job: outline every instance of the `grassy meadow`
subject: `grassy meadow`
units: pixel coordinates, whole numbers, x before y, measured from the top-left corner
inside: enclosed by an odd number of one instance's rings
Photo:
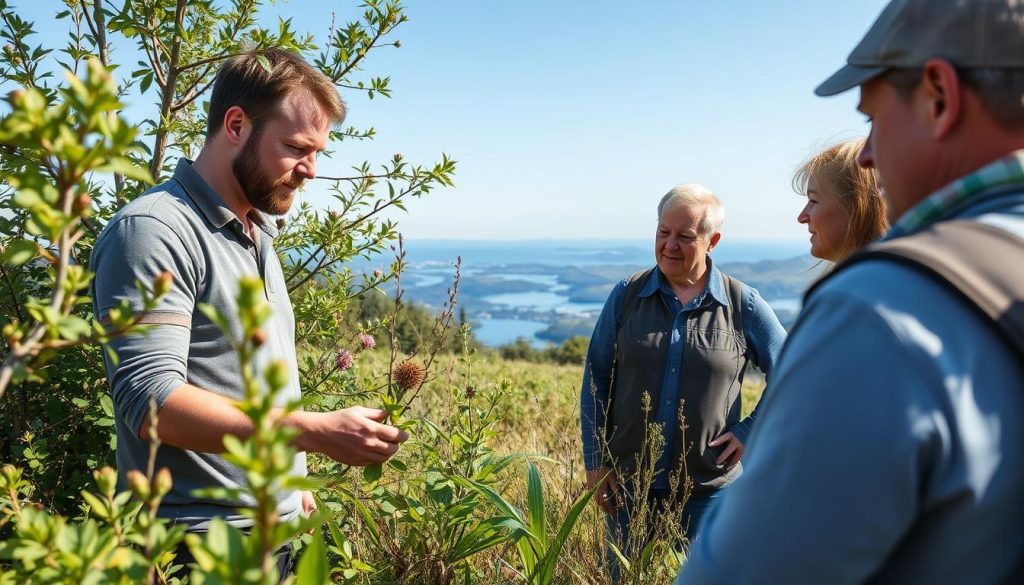
[[[528,515],[537,507],[527,491],[527,460],[539,469],[543,491],[543,516],[549,533],[554,535],[585,490],[579,426],[579,388],[582,366],[506,360],[487,350],[467,356],[437,355],[428,378],[406,417],[416,420],[428,420],[437,427],[456,426],[467,406],[492,411],[485,449],[498,456],[526,454],[497,474],[493,488],[511,504]],[[588,501],[559,553],[552,583],[611,584],[599,561],[603,548],[604,517],[593,502]],[[524,583],[524,573],[515,547],[508,543],[481,551],[471,558],[475,583]],[[423,472],[428,478],[433,471],[417,470],[430,439],[414,426],[412,438],[396,456],[402,469],[386,468],[383,483],[395,486]],[[380,543],[365,538],[367,517],[348,526],[355,556],[369,557],[396,566],[404,564],[398,551],[379,556]],[[369,385],[386,373],[389,357],[383,350],[358,355],[352,374]],[[623,581],[633,583],[671,583],[678,566],[678,559],[655,559],[649,568]],[[751,375],[743,389],[745,414],[752,408],[764,387],[761,376]],[[473,513],[479,518],[492,515],[489,502],[477,501]],[[449,445],[441,458],[453,462],[461,459]],[[411,552],[412,562],[429,563],[429,554]],[[321,460],[311,468],[322,473],[331,466]],[[350,490],[359,492],[359,481],[353,474]],[[405,546],[399,543],[409,535],[396,538],[396,549]],[[363,497],[373,500],[372,492],[363,491]],[[437,582],[447,582],[446,578],[434,576]],[[472,434],[463,427],[457,434]]]

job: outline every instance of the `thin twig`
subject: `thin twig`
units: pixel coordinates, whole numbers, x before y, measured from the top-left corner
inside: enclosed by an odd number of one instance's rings
[[[366,179],[393,178],[393,174],[377,174],[363,175],[348,177],[334,177],[319,175],[314,178],[318,180],[339,181],[359,182]]]

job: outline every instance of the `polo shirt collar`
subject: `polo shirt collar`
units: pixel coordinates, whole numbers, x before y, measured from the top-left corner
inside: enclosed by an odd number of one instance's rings
[[[238,219],[219,196],[194,169],[190,160],[181,157],[177,163],[173,176],[182,186],[205,218],[215,227],[221,228]],[[275,238],[278,234],[273,217],[256,210],[249,212],[249,219],[270,237]]]
[[[713,300],[725,307],[729,307],[729,301],[725,289],[721,272],[717,267],[711,257],[708,255],[708,278],[704,290],[700,296],[705,298],[709,296]],[[649,297],[663,288],[671,293],[671,287],[658,267],[655,267],[647,281],[642,288],[639,294],[640,297]]]

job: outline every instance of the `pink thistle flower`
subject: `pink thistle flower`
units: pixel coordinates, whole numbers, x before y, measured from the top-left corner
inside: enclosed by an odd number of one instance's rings
[[[373,336],[366,333],[360,333],[357,337],[358,342],[364,350],[368,350],[372,349],[377,345]]]
[[[352,352],[347,349],[339,349],[336,355],[336,359],[335,363],[338,370],[340,371],[344,371],[352,367],[354,363],[354,356]]]

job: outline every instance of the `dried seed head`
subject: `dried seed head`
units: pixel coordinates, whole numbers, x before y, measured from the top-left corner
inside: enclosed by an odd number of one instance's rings
[[[366,333],[360,333],[357,337],[358,342],[364,350],[368,350],[372,349],[377,345],[373,336]]]
[[[253,331],[250,336],[250,340],[255,347],[260,347],[266,343],[267,339],[267,334],[265,330],[260,328]]]
[[[286,225],[286,220],[283,218],[278,218],[276,221],[276,227],[280,230],[284,229]]]
[[[471,399],[475,396],[477,392],[474,386],[468,384],[465,390],[465,396],[467,399]]]
[[[426,372],[422,365],[410,359],[402,362],[393,370],[393,378],[396,385],[402,390],[408,390],[416,388],[421,385],[425,377]]]
[[[336,355],[336,366],[339,371],[344,371],[352,367],[354,363],[354,355],[347,349],[339,349]]]

